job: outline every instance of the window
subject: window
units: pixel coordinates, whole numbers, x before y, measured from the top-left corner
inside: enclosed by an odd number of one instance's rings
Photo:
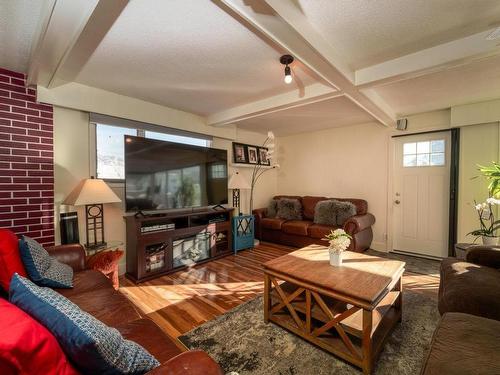
[[[430,141],[424,141],[420,142],[404,143],[403,148],[403,167],[441,166],[445,165],[445,140],[434,140]]]
[[[125,127],[107,125],[99,123],[95,125],[96,135],[96,174],[97,178],[109,180],[125,180],[124,150],[124,135],[142,136],[143,135],[147,138],[206,147],[210,147],[210,140],[206,139],[181,135],[177,135],[165,133]]]
[[[212,164],[210,168],[210,176],[212,179],[216,179],[225,178],[227,177],[226,169],[226,165],[224,164]]]

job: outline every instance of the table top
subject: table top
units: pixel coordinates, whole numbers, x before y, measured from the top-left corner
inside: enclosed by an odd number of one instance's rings
[[[341,267],[330,266],[329,261],[329,253],[326,247],[318,245],[311,245],[264,263],[264,269],[301,281],[305,284],[310,285],[370,304],[376,303],[380,298],[388,292],[388,287],[393,281],[401,276],[406,263],[400,261],[348,251],[343,253],[343,263]]]

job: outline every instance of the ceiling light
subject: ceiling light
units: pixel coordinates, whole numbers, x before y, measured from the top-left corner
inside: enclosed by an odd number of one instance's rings
[[[289,66],[294,60],[293,56],[289,55],[284,55],[280,57],[280,63],[286,66],[285,67],[284,73],[285,71],[284,81],[286,84],[290,84],[293,80],[291,73],[291,69]]]
[[[500,27],[498,27],[495,29],[487,35],[485,39],[488,40],[495,40],[500,38]]]

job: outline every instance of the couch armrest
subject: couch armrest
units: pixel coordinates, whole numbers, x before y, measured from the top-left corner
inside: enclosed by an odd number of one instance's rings
[[[479,247],[474,247],[468,250],[466,254],[466,261],[472,263],[493,268],[500,269],[500,247],[478,246]]]
[[[260,239],[263,237],[261,235],[262,231],[261,224],[261,220],[266,217],[267,213],[267,208],[261,208],[257,209],[254,209],[252,212],[255,218],[255,222],[254,229],[255,238]]]
[[[370,213],[362,215],[357,215],[353,216],[347,220],[344,224],[343,228],[347,233],[351,234],[351,235],[362,231],[366,229],[371,227],[375,222],[375,216]]]
[[[254,209],[252,212],[256,219],[261,219],[266,217],[267,212],[267,208],[260,208],[258,209]]]
[[[202,351],[198,350],[192,350],[179,354],[158,367],[147,373],[147,375],[220,375],[224,374],[220,367],[209,355]]]
[[[59,261],[68,265],[72,267],[74,271],[81,271],[86,269],[86,256],[85,251],[82,245],[78,244],[68,244],[64,245],[53,246],[46,248],[50,255],[54,257]]]

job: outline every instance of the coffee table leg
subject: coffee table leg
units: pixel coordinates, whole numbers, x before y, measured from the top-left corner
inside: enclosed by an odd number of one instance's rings
[[[396,301],[395,304],[395,308],[400,311],[400,316],[398,322],[401,323],[402,321],[403,300],[403,294],[402,292],[403,290],[402,275],[396,285],[395,290],[400,292],[399,296]]]
[[[362,341],[363,363],[363,374],[367,375],[371,374],[372,368],[372,336],[371,338],[372,330],[372,311],[363,309],[363,337]]]
[[[270,284],[271,284],[269,275],[265,273],[264,276],[264,319],[265,323],[269,323],[270,300],[271,289]]]

